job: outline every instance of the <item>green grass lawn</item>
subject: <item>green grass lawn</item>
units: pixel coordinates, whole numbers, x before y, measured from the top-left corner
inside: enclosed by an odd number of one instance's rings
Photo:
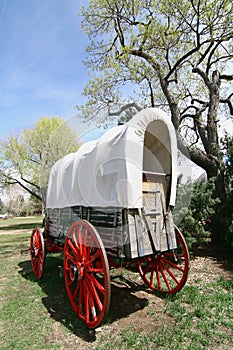
[[[97,333],[95,340],[90,336],[84,324],[76,316],[69,303],[63,278],[59,274],[58,266],[62,266],[63,254],[47,254],[43,279],[37,281],[33,274],[30,259],[30,253],[24,250],[29,248],[30,233],[1,234],[1,227],[0,230],[0,350],[63,349],[122,349],[138,349],[191,350],[212,349],[227,350],[233,348],[233,283],[228,279],[221,277],[206,281],[197,277],[195,281],[186,285],[178,294],[163,300],[162,307],[159,313],[153,311],[153,303],[145,303],[144,309],[150,320],[148,326],[154,330],[149,332],[145,329],[141,333],[135,328],[136,324],[130,320],[130,315],[133,315],[133,319],[141,321],[136,312],[127,314],[122,319],[122,323],[113,315],[111,307],[107,322],[101,327],[103,332]],[[40,224],[42,218],[14,218],[6,223],[9,228]],[[159,328],[152,328],[153,321],[156,325],[162,314],[173,322],[161,323]],[[121,305],[117,290],[112,301],[116,308],[128,308],[127,304],[123,307]],[[134,291],[126,290],[125,295],[132,293],[131,300],[135,300]]]
[[[83,333],[84,326],[77,318],[73,312],[67,297],[63,279],[59,275],[58,265],[62,265],[62,256],[59,254],[52,254],[47,257],[44,277],[41,281],[36,280],[31,268],[30,253],[25,251],[29,246],[30,238],[30,234],[0,234],[0,350],[51,349],[61,349],[61,347],[70,333],[77,334],[77,332]],[[20,251],[24,251],[22,255]]]
[[[26,229],[30,229],[36,226],[41,226],[43,221],[43,217],[41,216],[31,216],[29,217],[16,217],[10,218],[6,220],[0,220],[0,233],[2,228],[2,230],[9,230]]]

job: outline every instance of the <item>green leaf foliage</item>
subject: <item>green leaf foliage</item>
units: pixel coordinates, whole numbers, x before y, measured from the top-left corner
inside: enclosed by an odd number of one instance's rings
[[[224,166],[225,176],[224,175],[225,182],[226,192],[223,197],[222,202],[220,209],[220,223],[222,240],[224,241],[226,245],[229,249],[233,249],[233,137],[226,133],[222,140],[222,144],[224,161],[225,167]]]
[[[44,117],[39,120],[33,129],[26,129],[16,136],[10,136],[8,140],[1,145],[0,180],[1,186],[5,188],[13,184],[18,184],[32,195],[44,202],[45,198],[48,179],[51,167],[58,159],[71,152],[77,150],[78,146],[76,133],[71,130],[66,124],[63,119],[53,116],[52,118]]]
[[[189,184],[190,190],[192,191],[191,198],[190,202],[188,207],[184,206],[185,200],[187,194],[186,190],[182,185],[178,185],[178,191],[177,206],[175,214],[174,219],[183,212],[183,220],[179,223],[179,227],[185,236],[190,247],[195,243],[201,242],[210,236],[211,221],[215,213],[216,209],[216,205],[220,203],[220,198],[213,198],[213,194],[215,187],[215,180],[216,179],[212,178],[208,181],[198,181]]]
[[[204,1],[192,1],[184,0],[180,1],[168,0],[152,1],[136,0],[132,1],[126,0],[91,0],[87,7],[83,7],[81,11],[83,17],[82,26],[84,32],[88,35],[90,42],[86,49],[88,54],[85,64],[88,69],[94,73],[92,78],[85,87],[84,94],[90,98],[88,104],[93,106],[99,102],[108,105],[109,95],[114,96],[128,83],[137,85],[137,93],[135,97],[143,105],[151,105],[151,94],[150,83],[159,104],[161,98],[162,78],[167,81],[172,92],[180,101],[180,106],[186,109],[187,103],[183,105],[184,99],[189,103],[192,96],[202,101],[208,98],[209,93],[202,78],[192,72],[193,68],[197,67],[206,71],[209,80],[214,69],[222,71],[232,56],[232,46],[230,41],[233,35],[232,22],[232,2],[228,0]],[[122,97],[124,101],[124,88]]]

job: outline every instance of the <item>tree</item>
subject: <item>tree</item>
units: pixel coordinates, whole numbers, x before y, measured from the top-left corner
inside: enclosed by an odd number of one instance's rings
[[[82,110],[90,115],[90,109],[96,112],[103,108],[107,108],[109,115],[118,115],[119,111],[113,111],[112,106],[120,106],[120,113],[129,106],[138,109],[149,106],[157,106],[162,107],[170,113],[172,121],[177,132],[179,146],[181,150],[188,148],[191,160],[206,171],[208,178],[216,177],[217,195],[224,191],[223,171],[224,165],[220,150],[219,133],[219,126],[222,114],[233,115],[232,94],[227,88],[227,84],[233,80],[233,75],[228,73],[229,62],[233,56],[233,23],[232,19],[233,3],[229,0],[121,0],[90,0],[87,8],[82,8],[83,22],[83,28],[90,38],[90,44],[87,48],[90,57],[85,61],[86,67],[96,72],[84,90],[84,95],[88,96],[89,100]],[[131,88],[135,87],[135,92],[126,100],[121,99],[120,90],[126,91],[126,84]]]
[[[3,213],[5,208],[5,207],[1,199],[0,200],[0,213]]]
[[[0,161],[0,185],[4,188],[15,184],[19,185],[31,195],[41,201],[45,206],[46,191],[49,174],[52,165],[60,158],[70,152],[77,150],[78,146],[76,139],[77,135],[65,124],[63,119],[56,117],[42,117],[36,124],[34,129],[30,129],[25,130],[18,135],[9,137],[8,141],[2,144],[0,152],[1,156]]]
[[[24,196],[22,195],[18,195],[14,197],[14,199],[11,204],[11,212],[12,212],[18,216],[20,216],[21,212],[24,211],[25,207],[25,203]]]

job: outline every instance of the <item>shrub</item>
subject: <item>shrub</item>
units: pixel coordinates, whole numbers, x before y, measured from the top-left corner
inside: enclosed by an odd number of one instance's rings
[[[189,245],[190,249],[194,243],[198,243],[202,242],[211,235],[210,227],[212,218],[215,213],[216,205],[221,201],[217,198],[215,200],[212,196],[215,189],[215,180],[216,179],[212,178],[208,181],[203,180],[188,184],[189,190],[191,190],[191,196],[188,208],[185,203],[187,197],[187,193],[185,189],[184,185],[178,185],[178,192],[177,205],[174,216],[175,223],[178,215],[179,217],[183,211],[183,220],[179,223],[179,227],[184,234],[188,245]]]
[[[224,170],[224,176],[225,186],[226,192],[221,199],[222,203],[220,210],[220,219],[221,235],[222,239],[225,243],[228,248],[233,249],[233,138],[226,133],[222,141],[222,148],[225,167]]]

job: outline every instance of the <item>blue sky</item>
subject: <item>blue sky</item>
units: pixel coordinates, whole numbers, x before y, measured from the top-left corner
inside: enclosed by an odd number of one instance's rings
[[[0,140],[6,138],[12,132],[34,127],[35,123],[43,116],[50,116],[55,115],[67,119],[76,112],[75,106],[84,102],[84,98],[80,95],[88,79],[88,75],[83,63],[86,56],[85,47],[88,43],[86,35],[81,32],[81,18],[78,14],[81,6],[87,4],[88,0],[48,0],[44,1],[34,0],[0,0],[0,44],[1,48],[0,61]]]
[[[88,79],[88,74],[82,61],[86,58],[85,48],[88,43],[87,37],[81,30],[81,18],[78,14],[82,5],[87,5],[89,0],[0,0],[0,45],[1,49],[0,58],[0,141],[5,139],[12,133],[29,128],[33,128],[36,122],[43,116],[49,116],[56,115],[66,120],[76,113],[75,106],[86,102],[81,94]]]

